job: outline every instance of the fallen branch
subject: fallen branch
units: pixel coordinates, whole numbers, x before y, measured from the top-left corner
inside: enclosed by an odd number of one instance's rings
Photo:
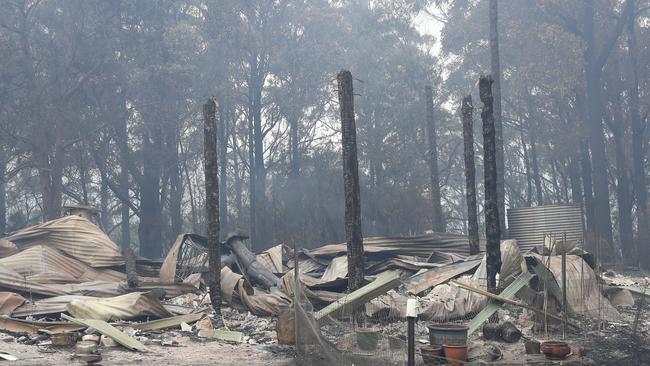
[[[460,287],[487,297],[502,303],[505,303],[521,307],[546,316],[564,323],[564,318],[546,312],[533,307],[521,302],[504,297],[499,295],[493,294],[485,290],[471,286],[467,284],[458,281],[452,280],[450,282]],[[578,325],[571,323],[567,322],[567,324],[577,329],[581,329]]]

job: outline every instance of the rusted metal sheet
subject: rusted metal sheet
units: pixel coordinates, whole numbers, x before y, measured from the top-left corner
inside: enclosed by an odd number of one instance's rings
[[[467,256],[469,255],[469,243],[466,235],[447,233],[434,233],[429,235],[410,237],[376,237],[364,238],[364,252],[367,256],[381,254],[393,256],[397,255],[416,256],[427,258],[434,251],[438,251]],[[323,246],[309,251],[312,255],[321,256],[325,255],[330,256],[337,256],[347,251],[345,243]],[[481,240],[481,250],[485,249],[485,243]]]
[[[547,205],[542,206],[519,208],[513,208],[508,210],[508,231],[511,238],[516,239],[519,246],[523,249],[527,250],[532,248],[537,245],[544,245],[544,235],[550,235],[557,240],[563,240],[565,233],[567,240],[576,240],[580,243],[584,243],[584,233],[583,214],[581,208],[577,206],[567,205]]]
[[[14,254],[17,252],[17,248],[14,243],[4,239],[0,239],[0,258],[3,258]]]
[[[20,249],[41,245],[55,248],[68,255],[79,260],[92,267],[107,267],[124,265],[125,261],[118,246],[100,229],[91,222],[79,216],[68,216],[53,220],[41,224],[23,229],[3,239],[13,242]]]
[[[403,282],[408,292],[416,295],[424,291],[447,281],[455,277],[472,270],[479,266],[482,260],[473,260],[469,261],[456,263],[437,268],[430,269],[425,272],[416,275]]]
[[[36,333],[40,331],[47,331],[48,334],[56,334],[80,330],[84,328],[83,326],[67,322],[55,322],[33,321],[12,318],[3,315],[0,319],[0,330],[16,333]]]
[[[66,306],[66,310],[76,318],[95,319],[107,321],[116,320],[130,320],[143,317],[166,318],[172,316],[152,293],[133,292],[128,294],[110,298],[85,300],[73,300]]]
[[[112,275],[111,271],[104,275],[83,262],[67,256],[55,248],[43,245],[36,245],[21,251],[11,256],[0,259],[0,264],[5,266],[24,276],[32,277],[32,280],[43,283],[72,283],[79,282],[83,279],[88,280],[95,280],[101,277],[105,278]],[[121,280],[121,278],[115,275],[112,279]],[[53,279],[49,279],[50,275]]]
[[[185,233],[178,236],[172,245],[160,269],[159,280],[163,283],[174,283],[177,279],[181,280],[190,274],[204,271],[207,267],[207,239],[201,235]]]
[[[11,292],[0,292],[0,315],[11,315],[14,310],[22,305],[26,300],[22,295]]]

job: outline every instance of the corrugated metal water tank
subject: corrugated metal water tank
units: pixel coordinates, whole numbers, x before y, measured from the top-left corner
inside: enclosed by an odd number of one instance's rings
[[[517,240],[518,244],[521,248],[526,250],[538,245],[542,245],[544,241],[544,234],[551,234],[555,239],[563,239],[565,232],[567,240],[578,239],[579,243],[583,243],[584,237],[584,230],[582,209],[578,206],[568,205],[546,205],[544,206],[513,208],[508,210],[508,229],[509,237]]]

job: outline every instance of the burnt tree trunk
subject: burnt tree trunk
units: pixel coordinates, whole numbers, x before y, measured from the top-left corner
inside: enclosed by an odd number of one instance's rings
[[[497,0],[489,0],[489,21],[490,27],[489,38],[489,42],[491,57],[491,72],[493,80],[493,103],[496,151],[498,208],[501,213],[505,212],[505,191],[504,187],[505,169],[503,138],[502,107],[501,104],[501,74],[499,50],[498,11],[498,4]],[[506,233],[505,219],[505,215],[501,215],[499,218],[500,231]]]
[[[603,68],[617,41],[627,21],[632,14],[631,3],[627,2],[614,28],[605,42],[605,46],[598,53],[595,34],[595,5],[593,1],[585,1],[583,11],[583,35],[585,43],[583,54],[585,68],[586,90],[586,110],[588,135],[591,157],[593,184],[594,227],[597,240],[604,240],[611,244],[613,242],[612,235],[611,210],[610,211],[606,147],[602,120],[603,114],[601,97],[602,79]]]
[[[497,293],[496,275],[500,270],[501,264],[500,241],[500,233],[497,179],[496,144],[493,110],[492,79],[489,75],[480,78],[479,83],[480,98],[483,103],[483,107],[481,115],[483,126],[484,150],[484,175],[485,197],[485,211],[487,272],[487,290],[493,293]]]
[[[342,151],[345,205],[345,231],[347,247],[348,267],[348,290],[353,291],[362,287],[364,278],[364,253],[362,231],[361,227],[360,188],[359,183],[355,118],[354,114],[353,85],[351,72],[343,70],[337,75],[338,87],[338,95],[340,108],[342,139]]]
[[[209,263],[209,276],[208,281],[211,303],[215,313],[215,323],[222,323],[221,314],[221,294],[220,285],[221,257],[220,249],[219,194],[217,140],[216,104],[213,99],[209,99],[203,106],[204,128],[204,163],[206,206],[207,228],[207,239]]]
[[[219,184],[221,188],[219,192],[220,224],[224,232],[228,232],[229,218],[227,192],[227,169],[228,165],[227,158],[227,144],[228,140],[227,131],[227,127],[229,123],[228,119],[230,118],[230,105],[226,103],[220,103],[219,109],[220,107],[218,133],[218,144],[220,160],[219,171]]]
[[[581,145],[580,154],[581,171],[583,186],[584,207],[587,225],[587,230],[588,238],[592,238],[595,234],[594,224],[595,226],[592,183],[591,166],[591,161],[588,142],[584,140]]]
[[[120,244],[123,249],[130,247],[130,210],[128,201],[129,197],[129,158],[128,135],[127,122],[126,99],[124,90],[121,87],[118,96],[117,105],[118,111],[115,126],[115,131],[119,154],[119,161],[120,169],[119,180],[120,198],[121,204],[120,208],[121,220],[121,235]]]
[[[169,200],[170,204],[169,208],[171,221],[171,228],[170,242],[172,240],[183,232],[182,208],[181,210],[183,189],[178,149],[179,131],[175,126],[169,130],[167,138],[167,148],[170,158],[167,164],[169,171]]]
[[[149,131],[144,133],[142,146],[143,160],[143,173],[140,188],[140,222],[138,226],[138,233],[140,244],[140,254],[152,258],[159,258],[161,255],[161,250],[164,228],[161,203],[160,196],[161,198],[160,190],[162,167],[161,155],[162,147],[162,141],[161,132],[159,126],[152,126],[152,138]]]
[[[633,186],[636,200],[637,216],[637,233],[636,254],[635,258],[649,258],[650,252],[650,222],[648,221],[647,200],[647,191],[645,171],[645,145],[644,147],[645,127],[641,121],[639,105],[639,83],[638,58],[637,54],[638,50],[636,42],[635,17],[631,17],[628,23],[628,52],[630,63],[630,69],[632,74],[629,95],[629,116],[631,124],[632,136]],[[635,1],[630,0],[632,8],[636,10]],[[643,262],[644,267],[648,267],[648,259]]]
[[[464,151],[465,179],[466,187],[466,197],[468,221],[468,238],[470,254],[472,255],[480,253],[479,238],[479,234],[475,177],[476,175],[475,168],[474,149],[473,126],[473,105],[471,95],[463,98],[461,109],[463,131]]]
[[[569,158],[568,170],[569,180],[571,188],[571,201],[574,205],[583,206],[583,195],[580,177],[580,170],[578,162],[580,156],[574,155]]]
[[[425,89],[426,117],[426,129],[428,141],[428,154],[427,158],[430,170],[431,190],[431,196],[433,212],[432,223],[434,232],[446,232],[446,226],[442,210],[440,188],[440,182],[438,168],[437,135],[434,116],[432,87],[428,85]]]
[[[616,190],[618,206],[619,236],[622,254],[625,261],[628,262],[633,258],[633,237],[632,206],[631,181],[625,155],[625,143],[627,140],[626,128],[624,121],[620,96],[618,93],[614,93],[612,103],[613,113],[611,122],[609,126],[614,139],[616,170]]]
[[[0,237],[5,236],[7,228],[7,219],[6,212],[7,214],[6,199],[6,178],[7,160],[6,153],[4,147],[0,147]]]

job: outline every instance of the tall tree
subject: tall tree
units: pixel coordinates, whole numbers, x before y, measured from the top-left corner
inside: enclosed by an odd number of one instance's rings
[[[437,133],[434,116],[433,99],[432,86],[427,86],[425,90],[426,116],[426,129],[428,141],[428,153],[427,159],[429,164],[431,185],[431,197],[433,213],[432,218],[433,232],[446,232],[446,226],[441,203],[440,186],[440,181],[438,171],[438,160]]]
[[[587,125],[589,134],[589,146],[591,153],[591,158],[594,201],[594,227],[597,240],[604,240],[609,243],[613,243],[609,195],[606,147],[602,122],[603,116],[601,100],[602,78],[603,69],[631,13],[630,2],[626,2],[624,9],[616,23],[615,28],[608,36],[600,50],[596,42],[595,23],[595,5],[593,0],[585,0],[584,4],[583,23],[583,36],[586,44],[583,55],[585,62]]]
[[[471,94],[462,99],[461,114],[463,131],[464,153],[465,179],[465,191],[467,208],[468,226],[468,238],[471,256],[480,252],[479,241],[479,233],[477,209],[477,203],[475,178],[476,174],[475,169],[473,127],[473,106]]]
[[[484,176],[485,198],[486,253],[487,259],[487,286],[489,292],[497,293],[496,275],[500,272],[501,264],[499,212],[498,202],[496,148],[496,141],[493,109],[492,80],[491,76],[484,76],[479,79],[479,88],[480,98],[483,104],[481,115],[483,127],[484,151]]]
[[[209,279],[208,279],[211,303],[215,313],[214,322],[220,326],[224,325],[221,316],[221,290],[220,281],[221,261],[219,207],[219,178],[217,144],[217,121],[216,112],[217,108],[216,103],[213,99],[209,99],[203,106],[204,128],[204,164],[207,224],[207,239],[209,263]]]
[[[360,193],[357,153],[356,128],[355,120],[352,73],[343,69],[337,76],[341,123],[343,175],[345,198],[345,231],[347,246],[348,268],[348,288],[350,292],[363,287],[364,275],[364,252],[361,225],[361,216]]]
[[[637,258],[631,262],[637,262],[640,257],[647,258],[650,253],[650,245],[648,245],[650,237],[650,223],[648,219],[647,187],[646,183],[645,160],[645,127],[641,122],[639,102],[639,73],[638,50],[636,32],[636,16],[631,16],[628,23],[627,33],[628,47],[628,54],[631,73],[631,81],[629,84],[629,116],[632,132],[632,177],[633,189],[636,201],[637,215],[637,232],[636,255],[631,258]],[[629,0],[630,6],[633,12],[636,13],[636,2],[633,0]]]
[[[499,52],[498,9],[498,4],[497,0],[489,0],[489,16],[490,32],[489,41],[491,60],[491,72],[494,82],[493,86],[494,110],[496,144],[497,178],[498,207],[501,213],[505,212],[505,184],[504,180],[505,176],[505,166],[503,140],[502,105],[501,100],[501,70]],[[505,214],[502,214],[499,218],[500,230],[504,233],[506,232],[505,219]]]

